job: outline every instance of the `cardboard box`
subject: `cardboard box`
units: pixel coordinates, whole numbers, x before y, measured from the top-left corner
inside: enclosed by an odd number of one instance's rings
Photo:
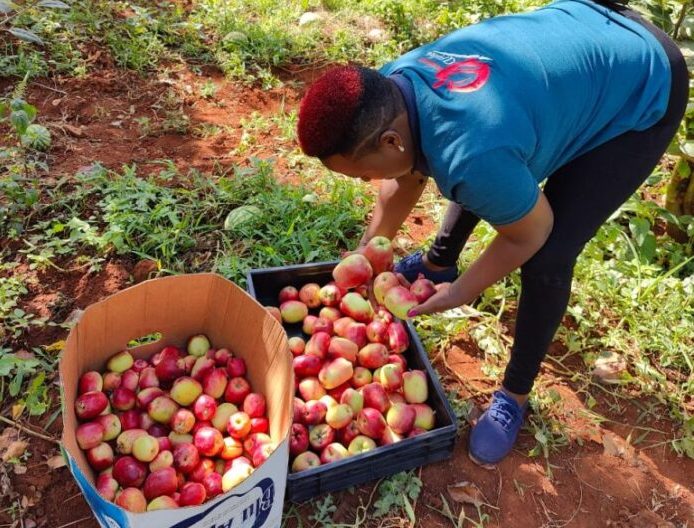
[[[169,277],[148,281],[120,292],[87,308],[69,336],[60,363],[60,375],[63,394],[63,451],[69,467],[101,526],[105,528],[236,528],[240,527],[273,528],[280,527],[287,475],[288,445],[294,388],[292,361],[283,327],[265,309],[235,284],[215,274],[195,274]],[[110,356],[126,348],[130,341],[158,332],[163,334],[159,341],[131,349],[134,358],[149,357],[166,345],[184,346],[187,338],[198,333],[205,333],[216,348],[227,347],[236,355],[245,359],[248,369],[247,376],[254,390],[266,395],[270,434],[277,447],[273,454],[247,479],[237,487],[200,506],[133,514],[100,497],[93,486],[94,475],[76,441],[75,430],[78,423],[74,409],[79,376],[89,370],[103,371]]]

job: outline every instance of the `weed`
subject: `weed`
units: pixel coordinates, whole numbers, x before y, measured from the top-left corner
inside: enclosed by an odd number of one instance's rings
[[[378,497],[374,504],[374,510],[373,514],[377,517],[381,517],[395,515],[401,513],[405,513],[413,526],[415,523],[413,503],[418,498],[422,488],[422,482],[414,471],[397,473],[396,474],[382,481],[378,488]]]

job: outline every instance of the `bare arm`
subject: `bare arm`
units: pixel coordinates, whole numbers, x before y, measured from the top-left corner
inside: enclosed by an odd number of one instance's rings
[[[416,204],[426,185],[426,178],[418,173],[412,173],[396,179],[382,181],[377,201],[372,214],[372,219],[358,246],[362,247],[374,236],[383,236],[392,239]]]
[[[553,222],[553,212],[544,194],[540,192],[540,197],[534,207],[526,216],[515,222],[501,226],[495,226],[498,234],[481,256],[472,264],[464,274],[451,284],[442,285],[437,293],[424,303],[414,308],[412,315],[434,313],[472,302],[481,292],[526,262],[543,246],[552,230]]]

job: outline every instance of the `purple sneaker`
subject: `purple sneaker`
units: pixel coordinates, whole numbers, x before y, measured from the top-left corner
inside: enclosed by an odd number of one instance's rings
[[[497,464],[512,450],[523,422],[525,412],[528,406],[527,401],[522,407],[511,397],[502,391],[496,391],[493,395],[492,401],[489,407],[482,415],[472,430],[469,442],[469,456],[475,462],[482,465]]]

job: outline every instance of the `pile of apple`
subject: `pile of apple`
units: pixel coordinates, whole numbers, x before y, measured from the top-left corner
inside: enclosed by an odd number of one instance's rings
[[[108,359],[106,372],[88,371],[80,377],[75,410],[80,423],[76,431],[76,440],[96,474],[96,489],[101,496],[132,512],[140,512],[200,504],[234,487],[248,477],[256,467],[263,463],[275,448],[268,433],[265,397],[253,391],[247,379],[245,362],[225,348],[214,350],[205,335],[195,335],[187,341],[187,356],[175,346],[167,346],[147,360],[134,358],[126,349]]]
[[[278,294],[279,307],[266,307],[283,323],[300,324],[307,339],[292,336],[289,341],[296,381],[292,426],[290,439],[291,469],[296,472],[336,461],[420,434],[434,427],[434,410],[427,404],[428,390],[426,372],[419,370],[409,370],[402,354],[409,346],[408,333],[400,319],[406,319],[408,310],[429,298],[435,291],[433,283],[421,277],[410,286],[392,272],[393,254],[390,239],[375,236],[366,246],[363,252],[347,256],[333,270],[333,281],[322,286],[316,283],[305,284],[300,289],[287,285]]]

